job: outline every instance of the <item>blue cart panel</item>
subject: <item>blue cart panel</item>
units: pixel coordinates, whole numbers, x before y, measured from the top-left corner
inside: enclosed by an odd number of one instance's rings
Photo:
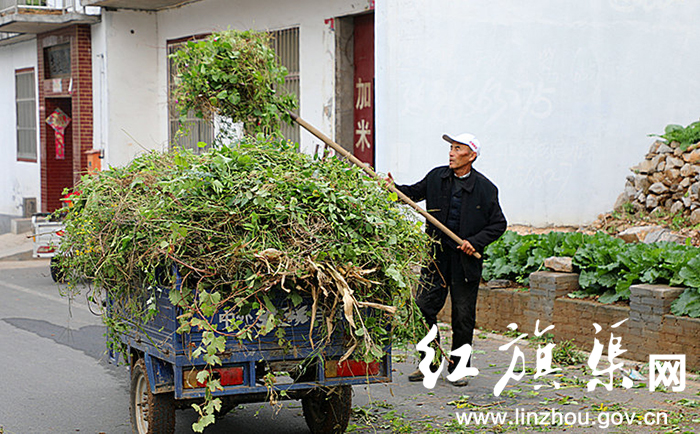
[[[324,387],[385,382],[391,382],[391,359],[390,348],[386,348],[387,353],[381,360],[367,364],[348,361],[339,365],[338,361],[347,350],[346,321],[339,317],[334,322],[335,327],[327,343],[321,333],[325,321],[319,314],[311,330],[312,298],[308,296],[295,306],[288,297],[272,297],[276,317],[282,317],[282,325],[263,336],[255,336],[267,319],[268,312],[251,311],[244,315],[224,310],[207,319],[220,332],[227,336],[226,349],[220,355],[222,366],[217,366],[217,373],[233,372],[241,376],[239,384],[223,386],[223,390],[213,392],[214,396],[236,396],[237,403],[264,401],[271,389],[293,397],[301,392]],[[180,309],[173,306],[168,297],[168,288],[154,288],[150,302],[155,303],[158,313],[150,322],[133,326],[130,332],[119,337],[130,353],[144,358],[152,394],[173,392],[176,400],[203,398],[205,394],[204,384],[192,384],[192,375],[206,367],[202,357],[193,357],[193,352],[202,343],[202,332],[193,330],[183,334],[178,333]],[[249,328],[255,339],[241,339],[226,331],[228,325],[241,320],[244,328]],[[381,314],[368,309],[362,312],[368,316]],[[275,376],[274,385],[269,384],[269,372]],[[116,362],[118,355],[111,353],[112,362]],[[277,335],[282,333],[283,341]]]

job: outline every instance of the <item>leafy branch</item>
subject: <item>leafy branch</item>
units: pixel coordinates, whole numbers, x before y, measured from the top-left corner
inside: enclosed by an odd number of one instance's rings
[[[292,122],[287,112],[297,107],[296,97],[292,94],[279,93],[288,70],[277,63],[275,52],[269,45],[270,35],[264,32],[228,30],[216,33],[205,39],[197,41],[188,41],[185,46],[171,55],[177,74],[177,85],[174,90],[174,98],[182,116],[193,110],[198,118],[212,119],[216,114],[229,119],[234,123],[243,122],[245,131],[249,134],[261,132],[271,133],[279,131],[280,121]]]

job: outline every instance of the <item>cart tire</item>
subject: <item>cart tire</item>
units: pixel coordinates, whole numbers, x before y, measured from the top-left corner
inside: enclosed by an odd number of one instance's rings
[[[59,283],[65,283],[65,274],[60,267],[58,263],[58,258],[54,255],[50,260],[50,273],[53,281]]]
[[[234,410],[237,406],[236,404],[228,403],[224,402],[224,404],[223,402],[219,411],[215,412],[215,418],[217,419],[222,418],[229,413]]]
[[[152,394],[144,360],[142,357],[134,365],[132,370],[130,390],[130,415],[132,430],[134,434],[172,434],[175,430],[175,403],[173,393]]]
[[[303,413],[308,426],[312,434],[337,434],[344,433],[348,425],[352,409],[352,388],[348,385],[331,387],[330,389],[316,389],[307,396],[302,399],[302,403]]]

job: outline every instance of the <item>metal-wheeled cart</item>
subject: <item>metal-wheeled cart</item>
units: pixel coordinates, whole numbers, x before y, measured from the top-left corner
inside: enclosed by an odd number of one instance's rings
[[[226,349],[219,354],[223,364],[212,369],[212,375],[220,381],[224,389],[213,393],[223,403],[220,415],[242,403],[263,402],[269,399],[271,392],[280,399],[301,399],[305,419],[312,433],[343,433],[347,427],[352,407],[352,385],[391,381],[391,359],[389,349],[383,359],[369,363],[351,360],[339,361],[347,349],[346,321],[339,316],[328,345],[319,354],[318,343],[323,341],[319,327],[326,322],[318,318],[311,331],[311,312],[312,300],[310,296],[295,305],[285,294],[280,293],[277,298],[270,294],[277,316],[282,318],[281,329],[253,339],[227,338]],[[201,344],[204,333],[193,330],[183,334],[177,333],[179,317],[183,312],[172,304],[168,297],[169,289],[151,287],[149,295],[151,302],[156,304],[158,314],[150,322],[133,327],[131,331],[120,336],[131,370],[130,412],[133,431],[138,434],[174,432],[175,410],[188,407],[194,402],[201,402],[205,394],[205,384],[199,384],[195,375],[206,367],[202,357],[193,357],[193,350]],[[234,321],[241,321],[248,330],[255,332],[266,320],[254,310],[242,315],[225,309],[206,319],[218,330],[225,332],[227,325]],[[114,315],[118,308],[110,300],[108,314]],[[111,361],[116,364],[119,354],[110,352]]]

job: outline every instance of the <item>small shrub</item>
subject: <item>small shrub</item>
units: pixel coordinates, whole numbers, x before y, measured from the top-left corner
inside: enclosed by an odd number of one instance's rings
[[[650,136],[664,139],[667,143],[674,142],[674,141],[679,143],[681,149],[684,151],[691,145],[700,142],[700,121],[696,121],[684,128],[680,125],[672,124],[666,126],[664,134],[660,135],[651,134]]]

